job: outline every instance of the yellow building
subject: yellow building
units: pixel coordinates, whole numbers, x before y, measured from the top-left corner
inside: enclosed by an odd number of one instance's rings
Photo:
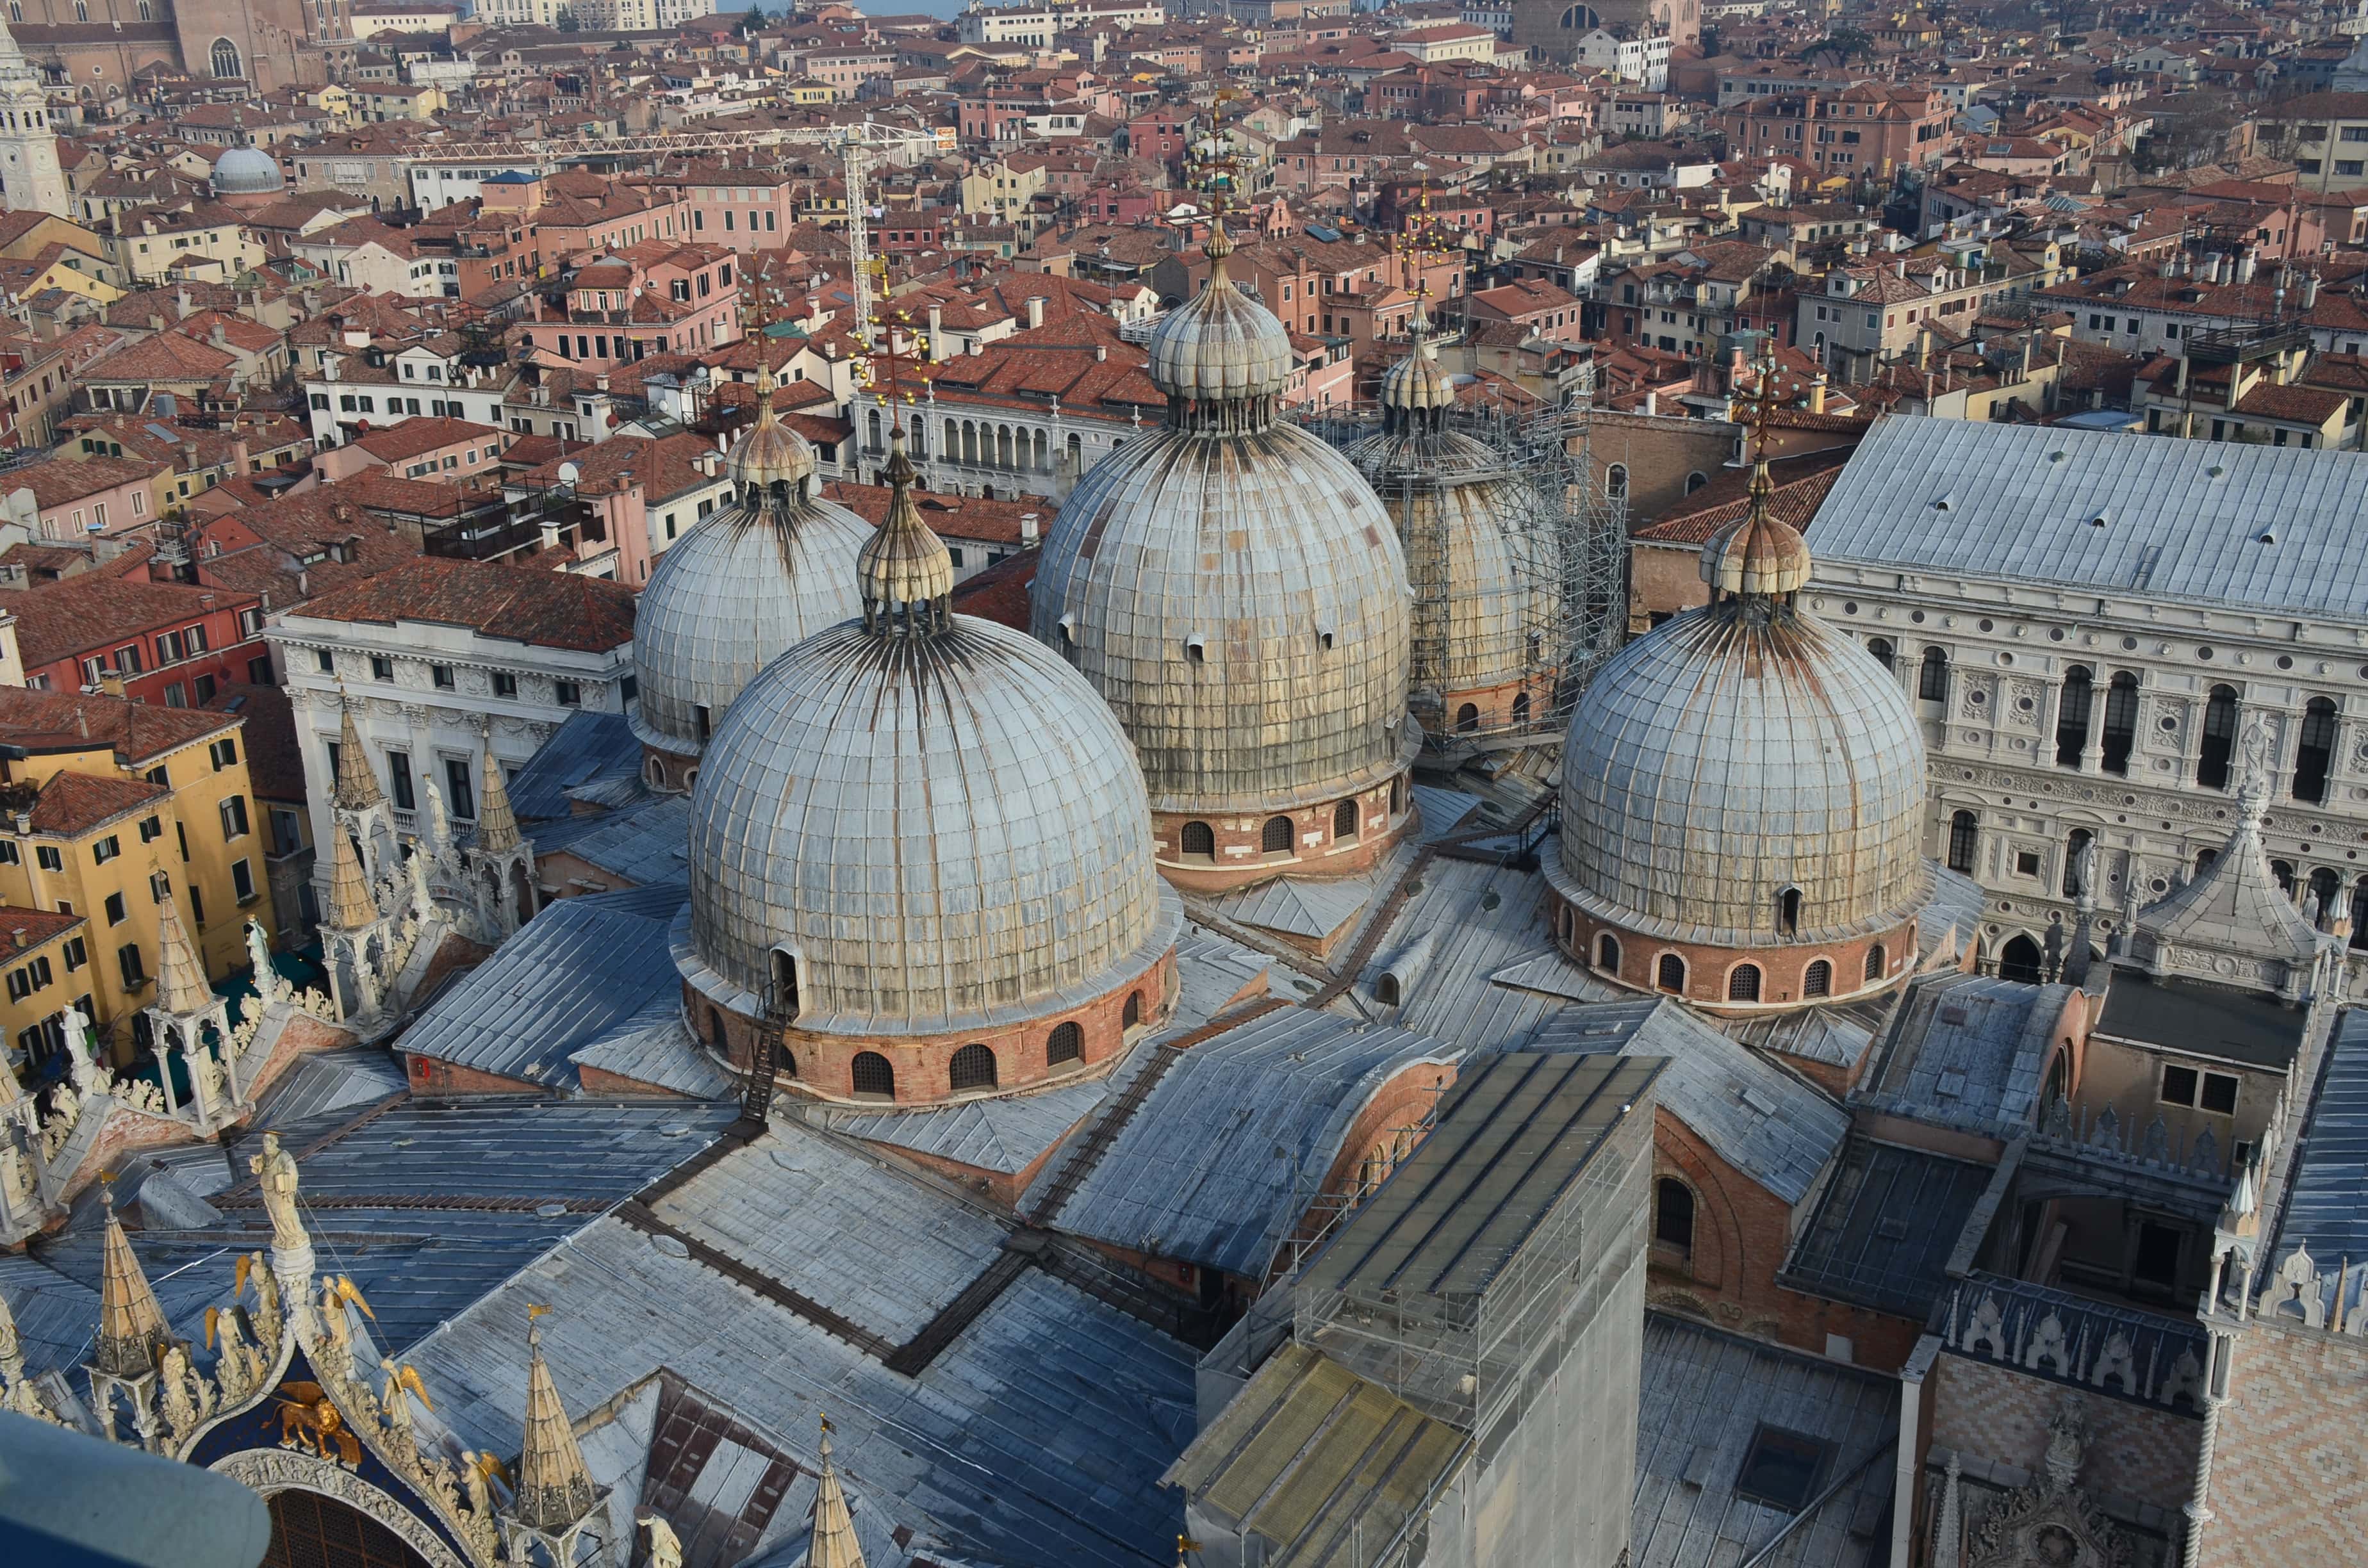
[[[1014,167],[1008,160],[981,164],[960,181],[961,210],[966,214],[985,216],[1008,222],[1018,213],[1025,210],[1032,198],[1043,187],[1047,176],[1042,158],[1031,161],[1031,167]]]
[[[58,1022],[63,1009],[89,989],[87,921],[80,915],[0,904],[0,981],[5,981],[5,1000],[0,1000],[0,1027],[10,1063],[20,1068],[37,1063],[61,1050],[63,1038]]]
[[[243,924],[250,917],[273,929],[265,815],[252,796],[243,717],[203,710],[153,707],[111,697],[0,688],[0,742],[23,752],[0,763],[0,903],[26,911],[81,917],[83,947],[76,954],[67,935],[51,966],[52,990],[11,1001],[19,1012],[48,994],[52,1012],[73,1001],[91,1018],[120,1063],[132,1053],[133,1017],[156,999],[160,909],[170,893],[210,979],[222,979],[248,966]],[[12,1014],[10,1041],[50,1013]]]
[[[268,258],[268,252],[240,222],[201,220],[185,215],[128,216],[121,233],[102,236],[110,262],[128,272],[136,285],[154,284],[174,276],[176,265],[185,275],[203,280],[226,282],[241,273],[261,267]]]

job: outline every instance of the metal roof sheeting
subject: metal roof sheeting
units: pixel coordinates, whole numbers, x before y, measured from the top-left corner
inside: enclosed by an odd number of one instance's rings
[[[677,888],[630,891],[559,901],[547,906],[429,1009],[401,1040],[403,1051],[549,1087],[572,1090],[578,1081],[572,1052],[602,1038],[659,998],[679,994],[668,940],[669,925],[684,893]]]
[[[2359,549],[2359,518],[2368,515],[2368,459],[2348,452],[2194,440],[2133,440],[2120,434],[1895,415],[1878,421],[1852,455],[1809,532],[1821,560],[2026,581],[2054,589],[2192,600],[2218,608],[2244,607],[2368,620],[2368,555]]]
[[[1044,1220],[1053,1229],[1261,1279],[1277,1249],[1315,1199],[1357,1116],[1386,1083],[1411,1067],[1452,1063],[1458,1054],[1440,1042],[1399,1028],[1367,1026],[1332,1015],[1286,1006],[1183,1051],[1061,1210]]]
[[[1783,1278],[1803,1289],[1909,1319],[1922,1320],[1949,1285],[1945,1267],[1976,1204],[1989,1185],[1992,1167],[1919,1150],[1874,1142],[1853,1138],[1786,1266]]]
[[[574,805],[567,790],[604,778],[620,777],[629,781],[638,781],[642,752],[624,714],[581,710],[570,715],[507,784],[513,810],[520,821],[560,820],[570,815]]]

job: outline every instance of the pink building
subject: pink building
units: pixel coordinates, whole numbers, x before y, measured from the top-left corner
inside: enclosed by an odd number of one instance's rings
[[[718,246],[652,241],[585,261],[570,280],[564,314],[554,314],[537,296],[533,318],[514,324],[507,332],[514,347],[539,354],[544,363],[565,363],[599,369],[639,360],[652,354],[697,353],[738,341],[738,279],[734,251]]]
[[[361,432],[346,444],[316,454],[313,468],[322,483],[328,485],[364,472],[381,470],[398,478],[461,484],[490,481],[496,472],[499,460],[511,437],[496,427],[449,417],[431,415],[406,419],[400,424]]]
[[[689,237],[696,243],[741,252],[780,247],[795,222],[794,181],[780,170],[728,168],[711,165],[695,165],[679,175],[667,176],[664,184],[688,210]]]
[[[0,482],[10,494],[21,488],[31,491],[41,537],[51,540],[78,540],[102,534],[123,533],[155,521],[151,506],[157,477],[169,472],[169,464],[142,459],[94,457],[73,460],[55,458],[18,470]]]

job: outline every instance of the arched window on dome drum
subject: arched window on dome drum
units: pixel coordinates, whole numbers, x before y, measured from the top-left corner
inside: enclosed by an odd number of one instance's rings
[[[1971,811],[1958,811],[1952,815],[1945,863],[1950,870],[1969,875],[1974,871],[1978,846],[1978,827],[1976,816]]]
[[[1047,1042],[1046,1054],[1048,1068],[1082,1060],[1083,1038],[1081,1026],[1074,1021],[1064,1021],[1052,1030]]]
[[[1938,647],[1928,647],[1923,653],[1919,671],[1918,698],[1922,700],[1946,703],[1948,696],[1949,674],[1947,653]]]
[[[886,1058],[875,1052],[864,1051],[856,1055],[851,1063],[851,1088],[855,1096],[891,1099],[894,1097],[894,1075],[893,1067]]]
[[[1866,955],[1863,979],[1866,983],[1875,983],[1884,976],[1887,954],[1883,945],[1875,944],[1870,948]]]
[[[1895,667],[1896,652],[1893,644],[1885,639],[1876,638],[1869,641],[1866,646],[1869,653],[1887,672]]]
[[[1530,720],[1531,703],[1529,694],[1525,691],[1516,694],[1511,705],[1511,722],[1517,726],[1526,725]]]
[[[244,75],[240,52],[234,43],[226,38],[218,38],[211,46],[210,59],[212,74],[218,78],[238,78]]]
[[[712,1046],[718,1053],[728,1056],[728,1037],[723,1016],[719,1010],[712,1006],[708,1010],[709,1040]]]
[[[1142,994],[1138,992],[1130,993],[1123,1008],[1121,1023],[1123,1028],[1131,1028],[1138,1026],[1142,1020]]]
[[[2132,673],[2123,672],[2114,675],[2109,685],[2104,706],[2101,739],[2101,767],[2107,771],[2125,776],[2135,736],[2138,703],[2137,679]]]
[[[1404,778],[1402,775],[1392,778],[1390,786],[1389,811],[1390,815],[1395,818],[1402,813],[1404,809]]]
[[[2292,790],[2296,801],[2322,804],[2327,797],[2327,784],[2336,732],[2336,706],[2330,699],[2317,697],[2307,703],[2300,727]]]
[[[1663,1176],[1656,1182],[1655,1243],[1675,1249],[1690,1258],[1692,1248],[1695,1216],[1695,1200],[1692,1192],[1681,1181]]]
[[[2228,789],[2237,728],[2237,692],[2231,687],[2222,684],[2212,688],[2207,700],[2200,741],[2196,781],[2206,788],[2224,790]]]
[[[1357,838],[1360,829],[1360,814],[1357,802],[1352,799],[1339,801],[1335,810],[1333,824],[1333,835],[1336,840],[1348,840]]]
[[[1672,993],[1683,993],[1686,983],[1686,966],[1683,959],[1676,953],[1665,953],[1660,957],[1656,969],[1656,983],[1659,989]]]
[[[1215,846],[1212,828],[1206,822],[1194,821],[1184,824],[1180,835],[1180,853],[1187,858],[1213,858]]]
[[[1802,903],[1802,891],[1797,887],[1786,887],[1779,892],[1779,923],[1781,931],[1787,935],[1797,935]]]
[[[973,1043],[962,1048],[953,1054],[949,1066],[949,1088],[954,1092],[996,1087],[997,1081],[997,1068],[994,1052],[985,1045]]]
[[[1596,957],[1597,966],[1605,971],[1616,972],[1620,968],[1622,957],[1621,946],[1616,937],[1610,932],[1599,935]]]
[[[697,737],[702,744],[712,737],[712,710],[708,705],[701,704],[695,707],[695,722]]]
[[[2066,672],[2061,687],[2055,741],[2055,759],[2057,766],[2078,768],[2089,738],[2094,692],[2093,675],[2087,667],[2075,665]]]
[[[1822,998],[1830,994],[1831,987],[1832,967],[1828,960],[1819,959],[1811,962],[1804,970],[1802,983],[1802,995],[1805,998]]]
[[[1728,983],[1727,996],[1730,1001],[1758,1001],[1760,994],[1760,971],[1755,964],[1745,963],[1737,966],[1731,971]]]
[[[1625,465],[1616,463],[1609,466],[1606,472],[1605,492],[1608,497],[1614,500],[1624,500],[1628,494],[1629,485],[1629,471]]]
[[[800,1010],[798,962],[794,955],[777,948],[771,950],[771,982],[767,1001],[768,1015],[783,1021],[794,1020]]]
[[[1262,828],[1261,846],[1263,854],[1290,853],[1294,846],[1294,829],[1290,817],[1277,816],[1267,820]]]
[[[1456,733],[1467,733],[1475,732],[1479,726],[1479,710],[1475,704],[1464,703],[1458,710],[1455,721]]]

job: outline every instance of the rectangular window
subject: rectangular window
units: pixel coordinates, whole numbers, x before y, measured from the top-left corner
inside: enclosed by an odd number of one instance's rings
[[[245,836],[249,831],[249,820],[245,800],[243,795],[233,795],[222,801],[219,808],[225,842]]]
[[[374,654],[370,656],[370,667],[372,678],[382,681],[392,681],[393,677],[393,668],[391,657]]]
[[[210,756],[213,770],[218,772],[237,763],[238,756],[235,740],[228,737],[215,742],[210,747]]]
[[[148,843],[162,835],[163,831],[160,818],[155,815],[150,815],[141,821],[138,825],[139,836],[142,843]]]
[[[110,926],[120,924],[127,916],[127,908],[124,895],[119,892],[109,895],[105,901],[104,909],[108,922]]]
[[[131,943],[119,948],[119,964],[123,986],[128,989],[137,989],[145,983],[146,979],[142,957],[137,943]]]
[[[119,857],[120,852],[119,835],[110,835],[93,845],[94,864],[103,865]]]
[[[454,689],[456,683],[454,668],[448,665],[433,665],[431,668],[433,684],[438,689]]]
[[[335,674],[334,655],[327,650],[316,650],[316,666],[321,673]]]
[[[515,698],[518,694],[517,676],[505,672],[495,672],[492,680],[494,695],[506,698]]]
[[[233,862],[231,869],[233,890],[238,902],[243,904],[251,902],[256,896],[256,886],[249,860],[245,858]]]
[[[2207,1072],[2203,1074],[2199,1104],[2201,1109],[2217,1114],[2233,1115],[2237,1107],[2239,1079],[2233,1075]]]
[[[2196,1102],[2198,1074],[2195,1069],[2167,1065],[2163,1071],[2160,1096],[2162,1103],[2192,1108]]]
[[[20,851],[16,841],[12,839],[0,840],[0,865],[7,865],[14,866],[21,864]]]
[[[554,699],[558,705],[571,707],[579,706],[581,701],[581,691],[577,683],[570,681],[553,681]]]
[[[85,939],[78,935],[67,939],[62,949],[64,964],[68,972],[74,972],[85,966],[88,960]]]
[[[63,870],[63,855],[60,846],[43,845],[37,846],[37,863],[40,869],[47,871],[59,872]]]
[[[390,795],[396,809],[407,812],[416,809],[410,759],[406,752],[389,750],[386,754],[389,774]]]
[[[457,819],[472,821],[476,818],[470,762],[466,757],[449,757],[444,760],[447,778],[447,800],[451,814]]]
[[[273,808],[270,813],[272,835],[272,854],[285,856],[303,846],[300,818],[297,812],[284,808]]]
[[[206,919],[201,889],[193,881],[188,889],[188,893],[192,920],[199,928],[203,927]]]

